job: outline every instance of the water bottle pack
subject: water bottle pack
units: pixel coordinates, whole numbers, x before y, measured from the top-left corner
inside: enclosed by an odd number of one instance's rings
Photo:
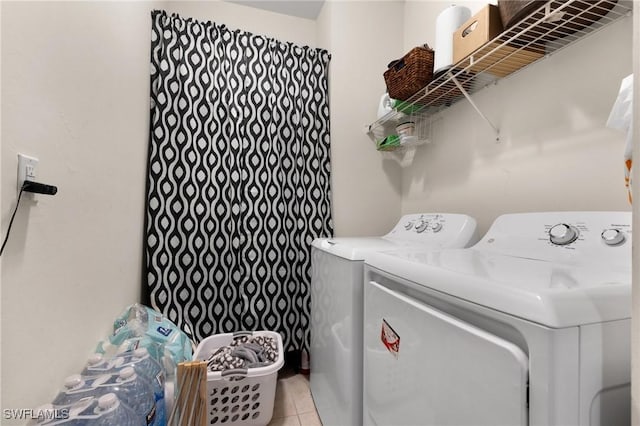
[[[121,369],[118,374],[113,374],[107,377],[106,381],[101,381],[96,388],[98,395],[103,395],[109,393],[114,393],[136,413],[140,418],[144,419],[146,425],[161,426],[160,419],[157,415],[157,410],[154,392],[151,384],[143,377],[138,375],[133,367],[128,366]]]
[[[189,336],[160,313],[143,305],[137,303],[130,306],[113,322],[113,334],[107,339],[99,343],[96,352],[108,355],[114,355],[119,352],[126,352],[144,347],[148,349],[149,353],[165,367],[169,376],[173,375],[175,368],[179,362],[190,361],[192,357],[192,344]]]
[[[117,357],[118,360],[122,359],[123,366],[129,366],[133,367],[137,374],[149,381],[152,389],[156,406],[156,415],[157,419],[156,424],[161,425],[166,425],[165,385],[165,377],[164,370],[160,364],[152,358],[146,348],[135,349],[131,354],[124,355]]]
[[[120,354],[109,360],[105,359],[101,354],[95,354],[89,357],[87,364],[81,373],[85,376],[99,376],[117,374],[127,367],[133,367],[136,373],[150,384],[152,389],[156,406],[156,424],[163,425],[166,423],[166,408],[164,391],[165,385],[165,376],[163,367],[151,356],[146,348],[141,348],[134,351]]]
[[[164,426],[167,422],[164,408],[163,389],[158,381],[155,387],[142,375],[138,375],[133,366],[123,364],[118,372],[92,377],[87,377],[76,374],[68,377],[65,381],[65,387],[52,402],[52,407],[68,414],[65,419],[58,419],[54,422],[41,422],[36,424],[93,425],[98,423],[98,417],[103,418],[102,414],[96,418],[99,411],[96,400],[107,394],[114,394],[118,399],[118,404],[132,410],[143,426]],[[142,371],[144,362],[137,362],[138,367]]]
[[[173,389],[176,367],[179,362],[192,359],[192,342],[186,334],[157,311],[139,304],[135,304],[128,307],[114,322],[113,334],[98,344],[95,354],[91,355],[81,373],[70,376],[65,380],[63,389],[56,395],[51,404],[41,407],[38,417],[30,423],[36,425],[92,426],[96,425],[135,426],[165,426],[167,422],[167,409],[171,409],[174,394],[169,392],[169,399],[165,398],[165,388]]]

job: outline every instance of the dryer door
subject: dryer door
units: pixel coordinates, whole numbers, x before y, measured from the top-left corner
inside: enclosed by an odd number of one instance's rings
[[[364,423],[375,425],[527,425],[527,394],[528,358],[522,350],[513,344],[470,324],[432,308],[421,302],[371,281],[365,285],[364,389]]]

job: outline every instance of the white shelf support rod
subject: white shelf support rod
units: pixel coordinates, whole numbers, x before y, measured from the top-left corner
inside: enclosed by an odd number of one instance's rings
[[[499,130],[485,115],[479,108],[475,103],[464,87],[460,84],[454,75],[450,72],[447,73],[449,77],[455,84],[476,111],[489,125],[494,131],[496,135],[496,141],[500,141],[499,134]]]

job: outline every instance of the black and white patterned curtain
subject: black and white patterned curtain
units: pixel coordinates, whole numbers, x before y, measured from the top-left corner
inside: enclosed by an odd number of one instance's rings
[[[282,333],[286,351],[306,348],[309,340],[310,280],[310,243],[315,237],[331,235],[328,75],[329,54],[323,50],[303,47],[215,24],[154,11],[152,17],[151,62],[151,108],[145,252],[147,285],[151,304],[178,324],[189,326],[198,341],[212,334],[244,330],[272,330]]]

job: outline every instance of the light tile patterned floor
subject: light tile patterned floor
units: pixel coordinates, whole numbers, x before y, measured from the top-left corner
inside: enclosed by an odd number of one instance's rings
[[[309,386],[309,376],[294,373],[283,369],[279,375],[277,385],[274,405],[273,416],[269,426],[323,426],[318,416],[311,394]]]

